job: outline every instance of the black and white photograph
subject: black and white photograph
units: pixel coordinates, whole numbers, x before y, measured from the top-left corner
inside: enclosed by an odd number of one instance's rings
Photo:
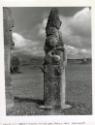
[[[73,7],[68,6],[58,7],[54,6],[50,7],[9,7],[5,6],[1,9],[3,9],[3,20],[4,44],[5,78],[5,85],[6,107],[6,116],[18,116],[51,115],[92,115],[92,52],[91,24],[91,12],[92,8],[89,6],[79,6]]]

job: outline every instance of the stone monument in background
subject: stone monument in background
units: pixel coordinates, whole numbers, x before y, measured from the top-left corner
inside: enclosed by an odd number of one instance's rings
[[[11,48],[13,44],[12,37],[12,29],[14,26],[14,22],[12,16],[11,9],[6,7],[4,7],[3,10],[3,16],[4,30],[4,50],[5,64],[5,81],[6,93],[6,97],[7,109],[8,109],[13,106],[13,99],[12,95],[10,91],[11,87],[12,87],[11,82],[10,67],[11,53]]]

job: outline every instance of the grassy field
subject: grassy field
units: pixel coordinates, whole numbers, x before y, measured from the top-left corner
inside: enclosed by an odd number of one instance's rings
[[[43,110],[39,108],[39,105],[43,102],[40,100],[43,100],[43,91],[44,93],[43,86],[43,74],[40,69],[39,66],[33,65],[25,65],[27,66],[22,66],[20,69],[21,73],[12,75],[12,84],[13,88],[12,92],[14,97],[15,97],[14,102],[14,107],[7,111],[7,114],[10,115],[49,115],[54,113],[52,111],[52,113],[46,110]],[[72,115],[85,115],[92,114],[92,83],[91,68],[91,64],[68,64],[67,68],[66,69],[66,79],[67,83],[66,90],[66,103],[70,104],[72,107],[72,108],[67,110],[61,111],[57,111],[53,114]]]

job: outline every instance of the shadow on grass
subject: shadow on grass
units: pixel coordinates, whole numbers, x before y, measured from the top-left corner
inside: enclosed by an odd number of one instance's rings
[[[34,99],[31,98],[31,99],[26,98],[14,97],[14,101],[23,102],[31,102],[35,103],[39,105],[44,105],[44,100]]]

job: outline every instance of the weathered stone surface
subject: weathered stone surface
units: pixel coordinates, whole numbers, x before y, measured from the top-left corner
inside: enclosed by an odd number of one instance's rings
[[[4,7],[3,10],[3,15],[4,19],[3,17],[4,21],[4,46],[5,50],[4,48],[5,52],[5,77],[6,81],[5,79],[6,83],[6,87],[8,85],[9,87],[10,83],[10,79],[11,81],[10,74],[10,60],[11,52],[12,38],[12,34],[13,20],[11,13],[11,12],[10,8]]]
[[[59,30],[61,25],[61,22],[59,18],[58,11],[56,8],[52,8],[50,13],[47,24],[46,29],[46,40],[44,48],[45,52],[44,69],[44,96],[45,106],[51,106],[51,108],[59,107],[60,108],[62,107],[63,109],[62,105],[64,105],[65,101],[65,73],[63,72],[65,68],[64,64],[65,60],[64,41],[63,43],[63,41],[61,33]]]
[[[44,80],[45,84],[45,86],[44,90],[45,92],[44,94],[45,98],[44,96],[45,101],[45,105],[50,105],[54,107],[59,106],[60,106],[60,79],[61,81],[59,67],[58,65],[54,65],[48,64],[50,65],[46,65],[45,68],[45,74],[44,78],[45,82]]]
[[[47,31],[50,27],[53,27],[57,29],[60,29],[61,23],[59,16],[59,13],[57,8],[52,8],[49,15],[47,24],[46,29],[46,33]]]
[[[6,107],[8,111],[12,106],[13,108],[14,103],[13,102],[13,97],[10,90],[12,86],[11,85],[10,67],[10,63],[11,53],[12,39],[12,34],[13,20],[11,13],[11,12],[10,8],[4,7],[3,10],[3,16],[4,22],[3,20],[4,24],[4,49],[5,63],[5,80],[6,94]]]

